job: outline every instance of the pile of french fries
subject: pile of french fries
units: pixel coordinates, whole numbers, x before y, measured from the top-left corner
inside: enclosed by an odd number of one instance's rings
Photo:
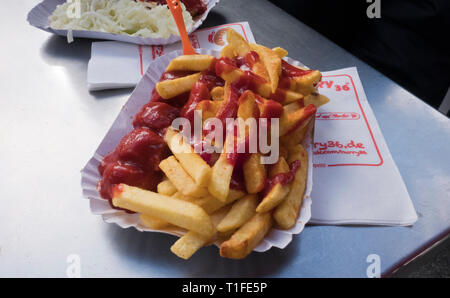
[[[175,226],[187,232],[172,245],[171,251],[181,258],[188,259],[201,247],[215,243],[220,243],[220,255],[226,258],[241,259],[250,254],[272,228],[289,229],[295,225],[299,215],[305,190],[308,166],[308,154],[301,145],[315,112],[316,108],[328,102],[327,98],[317,93],[316,85],[321,79],[321,72],[312,70],[305,75],[293,78],[288,87],[284,90],[283,110],[280,120],[280,155],[277,163],[269,167],[261,163],[262,154],[258,153],[251,154],[243,165],[245,184],[245,191],[234,189],[230,187],[234,166],[227,161],[226,146],[215,163],[211,165],[204,161],[180,132],[170,127],[166,130],[164,138],[173,155],[163,160],[158,166],[165,176],[154,192],[122,184],[116,185],[113,195],[114,206],[139,213],[142,224],[152,230],[166,230]],[[279,81],[282,74],[282,60],[288,53],[282,48],[270,49],[260,45],[250,44],[231,28],[227,33],[228,44],[221,53],[221,57],[232,59],[245,56],[252,51],[258,54],[259,60],[253,64],[251,71],[266,81],[256,89],[245,92],[239,101],[238,117],[245,119],[252,117],[252,111],[256,108],[262,110],[265,102],[279,89]],[[194,74],[175,79],[159,82],[155,89],[164,100],[190,91],[200,77],[200,73],[210,68],[217,58],[206,55],[193,55],[176,57],[168,66],[167,71],[190,71]],[[220,75],[225,81],[225,87],[215,87],[211,92],[211,101],[198,103],[197,109],[202,109],[203,120],[214,117],[228,99],[231,84],[242,76],[244,70],[238,69]],[[267,180],[281,173],[286,173],[290,171],[289,165],[295,162],[299,163],[292,181],[287,184],[277,183],[271,187],[269,191],[265,191]],[[264,102],[255,100],[256,93],[259,98],[263,98]]]

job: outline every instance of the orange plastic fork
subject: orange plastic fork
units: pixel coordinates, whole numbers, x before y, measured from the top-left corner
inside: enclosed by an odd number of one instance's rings
[[[176,23],[181,38],[183,50],[183,54],[186,55],[195,55],[196,53],[190,42],[186,29],[182,13],[182,9],[179,0],[167,0],[167,3]]]

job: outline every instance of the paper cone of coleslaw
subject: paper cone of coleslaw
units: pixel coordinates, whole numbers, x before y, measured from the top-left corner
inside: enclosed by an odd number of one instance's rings
[[[82,171],[82,181],[81,183],[84,197],[90,201],[90,207],[93,214],[97,215],[101,215],[105,222],[110,223],[114,223],[123,228],[128,228],[132,227],[143,232],[157,232],[175,235],[180,237],[186,233],[183,229],[172,228],[163,230],[152,230],[147,228],[140,222],[139,214],[130,214],[112,208],[107,200],[101,198],[97,188],[97,184],[101,177],[98,172],[98,167],[104,156],[113,151],[120,142],[122,138],[132,130],[132,119],[149,100],[152,91],[169,64],[171,60],[178,56],[182,55],[182,51],[176,51],[170,53],[155,60],[151,63],[146,73],[138,84],[127,102],[122,109],[112,126],[92,157]],[[274,228],[268,233],[264,239],[253,251],[263,252],[268,250],[273,247],[284,248],[292,241],[293,235],[301,233],[305,226],[311,217],[311,199],[310,195],[312,190],[312,162],[313,128],[314,124],[312,120],[308,132],[302,144],[309,155],[308,162],[308,171],[306,187],[303,201],[299,217],[295,226],[289,230],[282,230]],[[219,52],[209,50],[199,49],[197,53],[212,55],[218,57]],[[288,63],[299,66],[305,66],[299,62],[286,57]],[[217,246],[221,243],[216,242]]]

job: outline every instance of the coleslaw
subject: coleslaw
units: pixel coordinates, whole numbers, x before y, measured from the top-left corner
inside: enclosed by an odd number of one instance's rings
[[[158,38],[168,38],[172,35],[179,35],[178,30],[169,9],[167,5],[129,0],[70,0],[65,3],[58,6],[49,18],[51,28],[58,30],[83,30],[103,32],[143,37]],[[195,24],[191,15],[186,9],[185,5],[181,3],[186,28],[189,32]]]

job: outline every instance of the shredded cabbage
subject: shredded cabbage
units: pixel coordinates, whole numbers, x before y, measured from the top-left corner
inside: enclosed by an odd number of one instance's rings
[[[58,6],[49,18],[50,22],[50,27],[57,30],[84,30],[104,32],[118,34],[124,34],[133,36],[157,38],[168,38],[172,35],[179,35],[175,22],[167,5],[160,5],[153,3],[129,0],[71,0]],[[194,24],[193,18],[182,3],[183,15],[187,30],[190,31]],[[71,17],[74,5],[80,5],[80,14],[75,17]]]

